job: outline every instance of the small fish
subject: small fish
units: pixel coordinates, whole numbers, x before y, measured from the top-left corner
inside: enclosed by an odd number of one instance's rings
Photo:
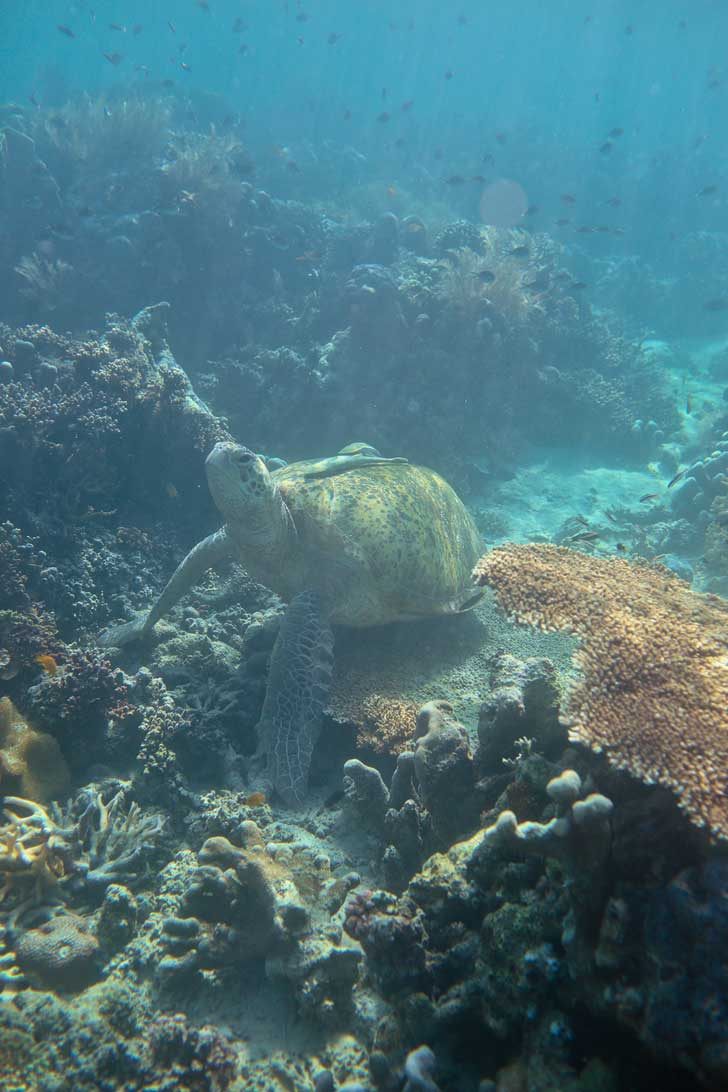
[[[118,66],[123,59],[123,55],[117,52],[109,53],[104,52],[103,56],[108,62],[114,66]]]
[[[346,121],[350,120],[352,116],[351,110],[347,108],[344,112],[343,116],[343,120]]]
[[[182,61],[181,61],[179,65],[179,66],[183,71],[187,72],[191,72],[192,70],[190,66],[186,62]]]
[[[487,182],[487,178],[479,174],[471,177],[470,181],[485,185]]]
[[[523,215],[529,217],[536,215],[539,211],[539,205],[530,205],[525,211]]]
[[[614,524],[618,525],[620,521],[611,513],[607,511],[604,511],[604,514],[609,521]]]
[[[570,543],[585,542],[594,542],[600,538],[600,533],[596,531],[584,531],[568,537],[566,541]]]
[[[299,23],[306,23],[309,19],[309,15],[305,11],[301,11],[296,14],[295,21]]]
[[[132,33],[135,37],[142,33],[143,29],[143,24],[135,24],[132,28]]]
[[[508,137],[506,133],[502,131],[495,132],[495,138],[498,143],[502,145],[506,145]]]
[[[580,514],[575,515],[577,516],[572,517],[572,521],[584,527],[584,528],[588,528],[589,524],[585,517]]]
[[[621,137],[624,133],[624,129],[619,127],[611,129],[608,135],[611,138],[616,138]]]
[[[465,178],[461,175],[455,174],[450,176],[444,180],[446,184],[452,186],[457,185],[461,185],[465,183]]]
[[[54,657],[49,654],[39,654],[34,657],[35,662],[39,664],[48,675],[53,676],[58,672],[58,665]]]
[[[524,244],[512,248],[509,252],[510,255],[514,257],[528,257],[530,254],[530,249],[528,245]]]
[[[337,43],[341,39],[343,35],[341,33],[331,32],[328,36],[327,40],[327,44],[331,46]]]
[[[406,226],[406,231],[411,235],[423,233],[425,229],[423,224],[417,221],[410,221]]]
[[[234,21],[232,25],[232,29],[233,33],[240,33],[247,29],[247,25],[243,19],[238,16]]]
[[[414,100],[410,100],[403,102],[400,108],[402,112],[408,112],[412,108],[414,104]]]
[[[716,312],[728,310],[728,297],[722,297],[720,298],[715,298],[705,302],[702,309],[709,311]]]
[[[483,284],[488,285],[494,283],[496,279],[496,274],[489,270],[482,270],[476,274],[477,279]]]
[[[606,154],[610,153],[614,146],[611,141],[605,141],[599,148],[599,152],[602,154]]]
[[[561,195],[561,199],[562,203],[569,205],[574,205],[576,202],[576,197],[570,193],[566,193]]]
[[[69,38],[75,38],[75,34],[71,28],[63,24],[58,24],[57,27],[58,31]]]
[[[691,414],[693,406],[693,402],[692,395],[688,392],[686,399],[686,406],[685,411],[687,415]]]
[[[109,29],[113,30],[117,32],[126,33],[127,29],[125,25],[118,24],[113,22],[109,24]]]
[[[208,12],[210,11],[210,6],[208,0],[197,0],[197,6],[204,10]]]
[[[167,482],[165,485],[165,491],[170,499],[174,499],[178,498],[179,494],[177,489],[173,483]]]
[[[670,489],[682,479],[684,478],[688,471],[685,469],[675,474],[668,484],[666,489]]]
[[[386,193],[388,197],[393,198],[398,197],[398,191],[396,187],[392,185],[386,186]],[[412,224],[407,226],[411,229]]]
[[[291,159],[287,161],[286,166],[287,170],[292,173],[300,173],[300,169],[297,163]]]
[[[444,79],[448,81],[452,79],[454,75],[453,71],[449,68],[444,74]]]
[[[562,217],[555,221],[556,226],[562,227],[567,225],[571,222],[569,218]]]
[[[627,548],[623,543],[619,542],[616,545],[616,547],[617,551],[621,553],[626,553],[627,552]]]
[[[620,207],[623,201],[618,197],[614,196],[607,200],[605,203],[614,208]]]
[[[390,119],[390,115],[387,111],[382,111],[377,117],[377,122],[382,123],[387,123]]]
[[[161,86],[167,89],[174,87],[174,80],[167,78],[161,82]]]
[[[490,153],[485,153],[482,158],[481,162],[485,165],[490,165],[495,163],[495,157]]]
[[[573,281],[569,286],[572,291],[580,291],[587,288],[588,286],[587,282],[579,281]]]
[[[176,28],[174,24],[171,20],[167,20],[167,24],[171,31],[175,34],[177,33]]]
[[[712,195],[716,193],[718,188],[717,185],[710,184],[704,187],[697,192],[696,196],[701,197],[708,196]]]
[[[577,233],[583,233],[581,234],[591,233],[594,231],[594,227],[587,225],[581,225],[576,228]]]
[[[655,493],[649,493],[642,495],[639,499],[639,503],[648,503],[653,501],[659,499],[659,494]]]

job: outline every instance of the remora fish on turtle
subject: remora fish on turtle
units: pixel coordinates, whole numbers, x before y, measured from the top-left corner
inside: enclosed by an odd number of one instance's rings
[[[473,606],[484,593],[472,587],[470,573],[482,550],[477,529],[460,499],[438,474],[401,458],[385,459],[371,445],[353,443],[332,458],[299,462],[270,471],[262,457],[235,443],[217,443],[206,461],[208,484],[225,526],[196,545],[178,567],[155,604],[146,614],[102,634],[102,643],[117,646],[146,635],[208,569],[226,558],[239,561],[252,577],[289,602],[272,654],[267,691],[258,727],[258,759],[265,765],[264,783],[292,806],[301,804],[306,794],[311,757],[329,695],[333,663],[333,624],[360,627],[462,612]]]

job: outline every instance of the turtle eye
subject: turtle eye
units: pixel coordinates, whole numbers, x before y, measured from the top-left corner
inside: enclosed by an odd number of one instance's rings
[[[255,458],[254,453],[244,450],[236,452],[233,457],[235,462],[240,466],[245,466],[250,464]]]

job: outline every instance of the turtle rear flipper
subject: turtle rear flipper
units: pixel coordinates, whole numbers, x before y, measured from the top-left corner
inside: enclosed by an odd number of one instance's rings
[[[105,648],[110,647],[119,648],[146,636],[149,632],[148,621],[149,612],[144,611],[139,613],[131,620],[125,623],[109,627],[100,633],[98,639],[101,646]]]
[[[276,792],[290,807],[301,806],[306,794],[312,753],[320,731],[322,715],[328,703],[333,665],[333,634],[323,609],[320,595],[314,591],[304,591],[292,600],[283,619],[272,654],[266,695],[258,727],[258,755],[266,759],[267,776]]]

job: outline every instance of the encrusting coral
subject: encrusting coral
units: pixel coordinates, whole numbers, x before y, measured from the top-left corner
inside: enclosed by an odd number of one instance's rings
[[[728,713],[725,697],[728,686],[728,603],[716,597],[697,594],[686,583],[667,570],[617,558],[607,559],[562,547],[543,544],[505,544],[481,558],[473,573],[476,583],[493,587],[500,605],[518,621],[547,630],[567,630],[580,636],[582,644],[574,657],[582,676],[569,692],[566,709],[571,740],[607,754],[613,766],[627,770],[643,782],[665,785],[675,792],[681,807],[696,825],[707,827],[717,838],[728,839]]]
[[[43,802],[63,794],[69,787],[69,771],[58,744],[52,736],[31,727],[18,711],[9,698],[0,698],[0,786],[6,791],[10,788],[30,800]]]

